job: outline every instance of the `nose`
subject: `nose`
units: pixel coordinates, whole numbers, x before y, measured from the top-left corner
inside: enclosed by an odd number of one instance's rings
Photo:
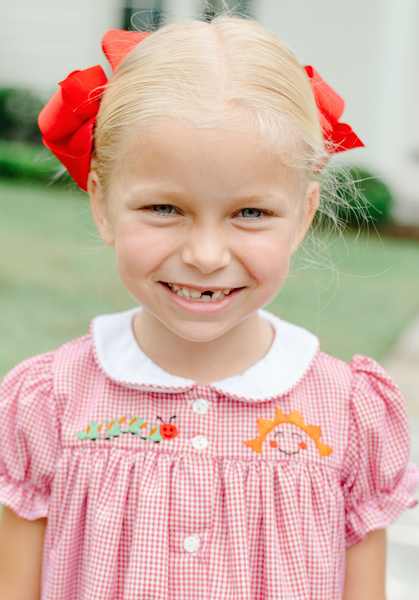
[[[182,259],[185,264],[195,267],[204,274],[208,274],[227,266],[231,260],[231,253],[228,247],[226,235],[221,232],[216,231],[211,227],[206,228],[201,228],[189,234],[184,244],[182,254]]]

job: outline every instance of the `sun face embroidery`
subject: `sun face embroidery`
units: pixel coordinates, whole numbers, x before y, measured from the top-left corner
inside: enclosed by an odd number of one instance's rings
[[[258,419],[259,427],[259,436],[252,440],[244,441],[244,444],[248,446],[256,452],[262,453],[262,449],[263,443],[268,435],[272,432],[274,433],[269,442],[271,447],[276,448],[280,452],[288,456],[297,455],[301,450],[305,450],[308,447],[302,438],[301,432],[305,432],[315,443],[320,456],[326,456],[333,452],[332,448],[321,442],[320,443],[321,431],[320,426],[306,425],[298,411],[294,411],[287,416],[277,408],[275,414],[274,421]],[[288,427],[279,427],[284,424]]]
[[[77,432],[77,437],[82,440],[87,439],[93,440],[100,439],[109,439],[123,434],[130,433],[139,437],[143,440],[159,443],[163,440],[167,440],[174,439],[178,434],[178,429],[172,422],[176,415],[170,417],[169,422],[164,422],[160,416],[156,418],[162,422],[160,426],[154,425],[138,417],[126,416],[106,422],[99,423],[95,422],[89,423],[84,431]]]

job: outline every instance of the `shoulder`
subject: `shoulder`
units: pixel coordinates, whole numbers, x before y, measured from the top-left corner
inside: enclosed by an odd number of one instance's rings
[[[76,372],[95,360],[95,351],[92,332],[70,341],[58,348],[54,352],[54,371],[56,372],[65,367],[75,369]]]
[[[314,358],[308,371],[307,376],[329,385],[336,386],[340,389],[345,389],[350,396],[358,399],[372,394],[376,394],[388,397],[389,394],[398,398],[401,396],[399,388],[397,384],[378,362],[371,358],[361,355],[354,355],[349,363],[325,353],[319,350]]]
[[[32,397],[42,390],[52,394],[57,375],[60,376],[63,370],[67,372],[73,369],[75,374],[85,364],[89,362],[94,353],[91,333],[75,339],[52,351],[37,355],[20,362],[5,375],[1,382],[0,389],[0,404],[18,395],[22,400]]]
[[[408,444],[409,437],[408,420],[405,402],[398,384],[384,369],[379,363],[372,359],[361,355],[355,355],[350,362],[352,379],[351,394],[351,415],[357,426],[358,431],[366,433],[367,431],[391,429],[396,436],[404,439],[404,443]]]
[[[15,366],[3,379],[0,386],[0,407],[9,402],[12,397],[20,397],[23,403],[32,396],[39,390],[50,391],[53,384],[53,374],[54,352],[48,352],[25,360]]]
[[[361,355],[355,355],[351,360],[349,365],[351,370],[354,390],[360,393],[384,393],[387,395],[390,393],[400,396],[400,389],[395,381],[378,362],[371,358]]]
[[[334,383],[337,385],[342,386],[350,390],[352,383],[353,372],[352,371],[351,365],[344,361],[328,354],[319,349],[312,362],[308,375],[310,376],[329,383]]]
[[[298,381],[292,390],[293,394],[302,398],[302,402],[307,403],[314,407],[323,415],[335,422],[342,422],[342,427],[345,429],[349,414],[349,408],[353,385],[353,373],[350,365],[344,361],[327,354],[318,349],[303,377]]]
[[[13,367],[4,377],[1,382],[2,386],[9,386],[17,381],[21,381],[23,379],[28,379],[30,380],[36,377],[43,378],[41,379],[48,378],[52,373],[52,367],[54,359],[54,351],[52,351],[31,357],[22,361]]]
[[[342,448],[343,453],[350,446],[358,447],[365,444],[366,437],[382,438],[383,432],[390,427],[395,438],[402,438],[408,445],[408,422],[405,404],[398,385],[374,359],[356,354],[348,364],[319,350],[313,360],[308,371],[295,388],[295,394],[301,397],[304,405],[308,404],[319,413],[320,420],[326,423],[330,421],[335,436],[339,436],[339,443],[335,438],[334,443]]]
[[[90,389],[97,379],[102,377],[102,372],[101,367],[96,355],[94,340],[92,333],[90,333],[70,341],[54,351],[53,370],[53,379],[54,393],[58,401],[63,402],[63,409],[69,398],[83,397],[86,390]]]

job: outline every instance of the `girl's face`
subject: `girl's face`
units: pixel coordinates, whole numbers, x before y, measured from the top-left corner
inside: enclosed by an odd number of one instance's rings
[[[289,268],[290,258],[302,239],[318,206],[319,192],[317,182],[303,183],[297,170],[285,167],[279,160],[268,155],[248,134],[221,129],[202,135],[175,123],[162,123],[153,128],[146,138],[132,134],[131,141],[111,179],[108,198],[102,196],[96,172],[91,172],[89,186],[94,217],[105,243],[115,246],[117,267],[123,284],[136,301],[174,333],[185,340],[203,342],[218,338],[271,301],[284,284]]]

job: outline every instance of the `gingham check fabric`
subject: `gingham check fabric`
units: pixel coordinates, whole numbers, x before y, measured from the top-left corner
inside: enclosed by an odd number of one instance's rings
[[[409,436],[406,412],[398,387],[375,361],[358,355],[348,365],[317,350],[305,373],[285,392],[273,398],[251,399],[220,391],[219,387],[189,384],[172,391],[112,379],[99,362],[92,335],[87,335],[56,350],[21,363],[4,378],[0,391],[0,501],[26,520],[48,516],[43,559],[42,600],[337,600],[341,598],[344,573],[345,547],[362,541],[370,531],[388,526],[403,510],[416,504],[412,494],[419,482],[419,468],[407,463]]]

